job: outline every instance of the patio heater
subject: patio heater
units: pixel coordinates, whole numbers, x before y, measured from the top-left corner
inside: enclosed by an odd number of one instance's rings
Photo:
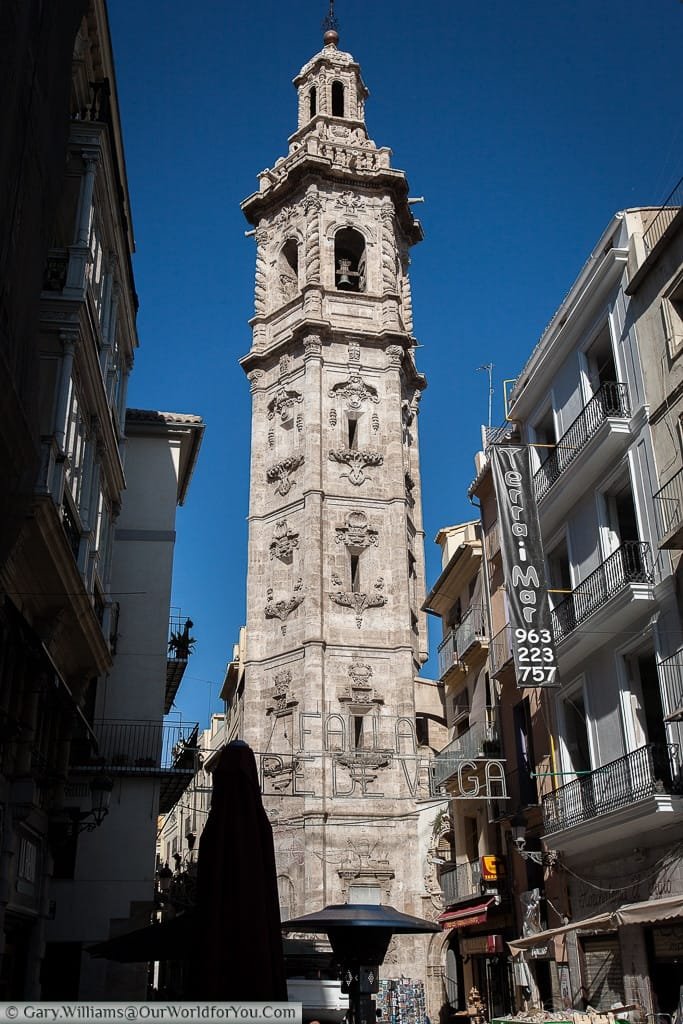
[[[283,922],[283,931],[323,932],[327,935],[339,968],[343,992],[348,993],[352,1024],[376,1024],[376,1014],[373,995],[379,991],[379,968],[383,962],[392,936],[398,934],[440,932],[439,925],[421,918],[404,914],[387,905],[342,904],[328,906],[322,910]]]

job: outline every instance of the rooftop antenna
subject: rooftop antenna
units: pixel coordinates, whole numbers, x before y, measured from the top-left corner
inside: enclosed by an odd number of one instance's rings
[[[494,390],[492,376],[494,364],[492,363],[485,363],[476,368],[477,371],[485,371],[488,373],[489,381],[488,410],[488,429],[491,430],[492,422],[492,402]]]

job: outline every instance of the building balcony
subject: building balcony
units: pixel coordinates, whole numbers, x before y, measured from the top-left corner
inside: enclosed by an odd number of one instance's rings
[[[654,600],[653,587],[654,582],[649,543],[632,541],[624,543],[603,562],[565,598],[556,605],[551,614],[554,639],[557,645],[561,672],[566,671],[597,646],[595,635],[608,636],[623,632],[635,625],[646,609],[646,603]],[[590,631],[579,628],[591,618]]]
[[[683,178],[681,178],[642,236],[646,253],[649,255],[661,239],[671,233],[673,224],[683,205]]]
[[[494,677],[499,677],[507,666],[511,664],[513,659],[511,628],[510,624],[506,623],[504,627],[495,634],[491,641],[490,650],[491,672]]]
[[[660,548],[674,549],[678,550],[683,549],[683,468],[677,474],[668,481],[654,494],[659,543]]]
[[[460,764],[464,761],[477,760],[500,757],[500,732],[499,734],[497,708],[488,706],[485,710],[485,721],[472,726],[455,738],[435,756],[431,765],[433,785],[436,791],[456,776]]]
[[[190,783],[197,769],[198,739],[198,723],[169,724],[152,720],[100,720],[93,723],[92,729],[97,742],[96,750],[85,742],[72,745],[71,768],[74,772],[100,770],[111,775],[137,777],[152,777],[160,780],[159,813],[168,813]]]
[[[181,614],[180,608],[173,608],[169,621],[169,632],[167,661],[166,668],[166,684],[164,708],[164,715],[169,713],[176,696],[196,641],[189,633],[193,625],[191,620]]]
[[[633,836],[651,829],[662,827],[664,815],[680,814],[683,804],[680,794],[683,790],[683,776],[681,771],[680,750],[678,744],[648,744],[592,771],[562,786],[542,799],[543,824],[546,841],[568,853],[584,848],[586,843],[604,845],[627,838],[632,843]]]
[[[627,385],[615,382],[607,382],[602,384],[559,440],[549,455],[534,475],[534,488],[541,524],[545,533],[554,530],[565,517],[567,512],[576,499],[576,495],[592,488],[609,466],[619,459],[633,439],[635,428],[631,426],[631,412]],[[572,487],[556,486],[571,467]]]
[[[439,665],[439,676],[443,681],[453,670],[460,669],[464,674],[467,670],[465,659],[488,645],[488,636],[485,611],[484,607],[472,605],[467,611],[458,626],[450,631],[438,647]]]
[[[482,895],[480,860],[471,861],[446,863],[441,867],[439,879],[443,895],[444,908]]]
[[[665,722],[683,721],[683,647],[670,657],[658,663],[657,668],[662,696],[662,701],[665,712]]]

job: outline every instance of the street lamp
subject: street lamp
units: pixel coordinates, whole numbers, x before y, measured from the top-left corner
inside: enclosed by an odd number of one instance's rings
[[[68,810],[72,835],[76,835],[86,831],[93,831],[100,826],[109,812],[109,806],[113,789],[113,781],[107,776],[102,774],[92,778],[89,784],[91,805],[89,811],[81,811],[75,808]]]
[[[518,854],[525,860],[530,860],[539,866],[552,867],[557,864],[559,855],[557,851],[553,850],[536,851],[526,850],[526,836],[527,820],[520,808],[510,820],[512,842]]]

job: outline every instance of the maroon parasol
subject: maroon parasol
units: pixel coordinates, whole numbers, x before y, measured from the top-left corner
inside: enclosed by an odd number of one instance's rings
[[[198,934],[202,947],[201,955],[193,962],[193,997],[204,1000],[260,1000],[287,1001],[287,996],[272,829],[262,804],[254,754],[247,744],[237,741],[222,749],[213,776],[213,792],[210,813],[199,844],[197,887],[197,914]]]

